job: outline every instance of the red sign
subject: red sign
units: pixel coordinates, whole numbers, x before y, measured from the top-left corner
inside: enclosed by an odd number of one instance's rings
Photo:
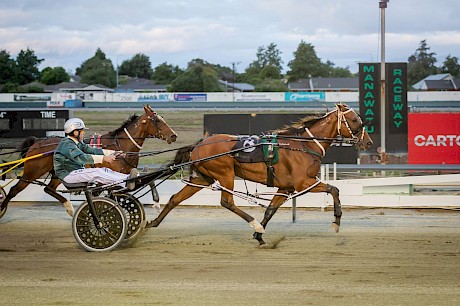
[[[411,164],[460,164],[460,113],[412,113],[408,115],[409,120],[408,139],[408,162]]]

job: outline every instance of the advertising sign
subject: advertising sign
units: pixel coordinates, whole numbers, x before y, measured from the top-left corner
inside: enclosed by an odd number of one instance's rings
[[[364,122],[368,122],[366,128],[368,133],[374,142],[374,148],[380,147],[380,72],[380,64],[376,63],[359,63],[359,112]]]
[[[409,114],[408,143],[408,162],[411,164],[460,164],[460,113],[413,113]]]
[[[310,101],[325,101],[325,92],[286,92],[285,95],[285,101],[295,102]]]
[[[373,148],[377,148],[381,146],[381,120],[385,120],[386,152],[393,153],[407,153],[407,86],[407,63],[385,63],[385,100],[386,118],[381,119],[381,72],[379,63],[360,63],[359,68],[359,112],[364,121],[370,122],[366,127],[367,131],[374,142]]]
[[[207,100],[207,95],[205,94],[174,94],[174,101],[179,102],[206,102]]]

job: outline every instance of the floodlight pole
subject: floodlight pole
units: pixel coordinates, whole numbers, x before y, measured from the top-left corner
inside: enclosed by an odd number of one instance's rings
[[[381,124],[381,151],[380,153],[382,158],[381,161],[382,163],[386,163],[385,159],[386,149],[386,95],[385,91],[386,87],[386,83],[385,78],[386,78],[385,59],[385,9],[387,8],[387,4],[390,0],[383,0],[379,2],[380,13],[381,15],[381,77],[381,114],[380,118]]]

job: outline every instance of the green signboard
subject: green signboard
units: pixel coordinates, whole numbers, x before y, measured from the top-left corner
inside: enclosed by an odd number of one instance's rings
[[[385,68],[386,82],[385,90],[386,114],[385,123],[386,137],[386,142],[385,146],[388,153],[407,153],[407,86],[407,63],[386,63]],[[362,119],[369,122],[366,128],[374,142],[373,151],[380,147],[381,139],[381,98],[380,63],[359,63],[359,108]]]

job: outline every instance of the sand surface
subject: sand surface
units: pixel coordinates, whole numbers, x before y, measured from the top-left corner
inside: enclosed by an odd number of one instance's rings
[[[121,247],[112,252],[86,252],[81,249],[72,235],[71,220],[62,207],[53,204],[13,203],[0,221],[0,304],[72,305],[79,304],[109,305],[124,304],[191,305],[456,305],[460,300],[460,211],[389,209],[344,210],[341,231],[337,234],[331,229],[332,211],[298,210],[296,223],[292,223],[291,210],[279,210],[270,223],[264,236],[269,247],[258,247],[257,241],[252,239],[252,230],[243,220],[223,208],[200,208],[184,207],[174,210],[157,229],[148,229],[133,245]],[[264,213],[259,207],[246,210],[260,221]],[[155,215],[154,209],[146,208],[149,220]]]

